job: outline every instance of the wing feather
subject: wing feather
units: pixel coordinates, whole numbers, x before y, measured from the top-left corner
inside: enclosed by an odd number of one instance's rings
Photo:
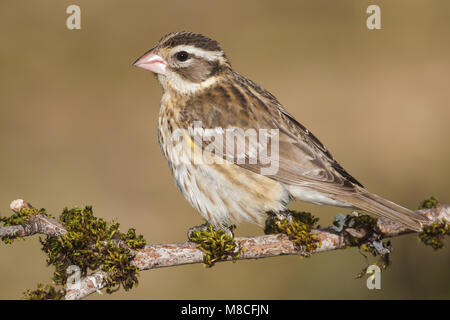
[[[339,165],[321,142],[307,129],[292,117],[282,106],[275,97],[248,79],[234,72],[232,78],[207,91],[207,93],[198,95],[187,102],[180,112],[180,127],[192,125],[196,121],[200,122],[203,130],[198,130],[197,133],[209,131],[221,137],[206,140],[194,135],[193,140],[205,151],[211,153],[213,149],[215,155],[232,162],[248,170],[260,174],[263,168],[267,168],[269,162],[279,168],[276,172],[266,175],[270,178],[288,185],[305,187],[327,195],[333,199],[343,202],[377,215],[386,217],[404,224],[415,230],[421,230],[422,224],[426,219],[420,215],[398,205],[366,191],[362,185]],[[259,140],[247,139],[246,130],[254,130],[259,133],[261,129],[277,131],[278,144],[279,148],[278,158],[266,155],[254,163],[254,154],[261,146]],[[235,140],[242,139],[246,142],[244,150],[240,153],[234,148],[227,148]],[[269,139],[269,143],[264,147],[269,151],[274,141]],[[228,137],[226,132],[233,132],[232,138]]]
[[[307,129],[292,117],[273,96],[247,79],[246,82],[240,81],[226,85],[214,90],[218,94],[213,97],[209,95],[201,96],[189,102],[181,112],[183,125],[191,125],[195,122],[201,123],[202,129],[189,131],[194,134],[193,140],[207,152],[214,150],[216,155],[233,162],[244,168],[260,174],[263,168],[267,168],[269,162],[278,167],[278,171],[267,176],[285,184],[308,186],[319,189],[323,192],[332,193],[355,191],[355,186],[363,186],[342,168],[318,139]],[[266,146],[262,146],[259,142],[249,139],[248,130],[253,130],[259,134],[261,129],[269,131],[275,129],[278,133],[279,159],[269,156],[259,159],[256,163],[251,163],[250,159],[254,159],[254,153],[261,148],[271,149],[271,139]],[[240,139],[246,141],[245,151],[243,155],[236,152],[236,148],[227,148],[226,146],[235,145]],[[213,138],[220,134],[223,136],[219,139]],[[230,135],[236,141],[231,141]],[[240,90],[238,95],[235,90]]]

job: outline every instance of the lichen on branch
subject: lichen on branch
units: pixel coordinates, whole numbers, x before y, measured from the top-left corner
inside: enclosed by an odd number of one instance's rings
[[[78,248],[77,254],[86,254],[98,268],[92,273],[79,279],[80,286],[75,288],[70,285],[73,279],[61,274],[67,285],[66,290],[59,284],[59,289],[52,286],[39,285],[37,290],[27,292],[28,298],[39,299],[81,299],[104,288],[109,286],[110,292],[122,285],[129,288],[136,285],[137,275],[134,271],[199,263],[251,259],[258,259],[286,255],[297,255],[305,253],[301,249],[302,242],[296,244],[292,235],[299,234],[291,229],[291,236],[286,235],[290,232],[279,232],[287,228],[295,218],[283,223],[280,229],[276,223],[272,228],[272,234],[235,238],[225,232],[225,236],[219,232],[212,235],[203,234],[207,240],[214,239],[209,246],[219,252],[210,255],[210,260],[204,258],[214,252],[208,249],[208,240],[202,244],[190,242],[145,245],[142,236],[137,236],[132,228],[126,233],[121,233],[115,223],[106,223],[101,219],[94,218],[91,207],[65,210],[66,219],[61,217],[57,220],[48,216],[44,211],[20,211],[25,208],[33,207],[19,198],[11,203],[11,208],[17,215],[1,219],[8,225],[0,226],[0,238],[28,237],[38,233],[61,240],[49,248],[54,254],[55,262],[64,263],[64,259],[59,258],[69,256],[69,262],[74,254],[65,254],[64,250],[71,247]],[[358,245],[364,253],[366,244],[371,244],[369,248],[377,249],[377,253],[390,252],[389,243],[377,241],[377,234],[384,238],[396,237],[403,234],[414,233],[402,225],[383,218],[375,220],[362,216],[358,218],[339,215],[341,219],[335,226],[323,228],[315,225],[318,220],[307,214],[311,218],[301,221],[312,228],[308,233],[321,242],[310,254],[348,248],[351,244]],[[428,219],[431,230],[428,234],[444,233],[442,228],[433,228],[433,222],[437,222],[448,233],[448,221],[450,221],[450,205],[437,204],[432,201],[426,204],[424,209],[415,211]],[[77,247],[77,239],[83,244],[86,237],[92,240],[88,246]],[[95,254],[105,256],[103,264],[96,262]],[[73,231],[72,237],[62,237],[69,231]],[[278,234],[273,228],[279,228]],[[86,275],[91,269],[87,267]],[[47,239],[41,240],[45,244]],[[81,230],[76,229],[81,225]],[[223,235],[223,241],[219,240]],[[130,266],[138,269],[128,268]],[[71,223],[74,228],[70,228]]]
[[[321,246],[321,242],[319,238],[312,233],[313,228],[321,227],[317,225],[319,218],[314,217],[308,212],[289,211],[287,214],[290,216],[290,219],[286,218],[281,218],[275,215],[271,215],[266,221],[266,224],[264,232],[267,234],[277,234],[281,233],[286,234],[289,238],[299,250],[301,256],[310,256],[314,250]]]
[[[203,252],[203,262],[205,267],[212,267],[216,262],[226,260],[228,256],[232,258],[233,263],[239,258],[241,251],[239,244],[234,241],[234,235],[229,234],[223,229],[216,230],[210,223],[206,223],[205,230],[193,231],[189,236],[189,240],[196,243],[198,248]],[[230,233],[233,234],[234,225],[229,228]]]
[[[450,222],[443,218],[442,218],[424,227],[422,232],[418,236],[418,240],[426,245],[431,246],[435,250],[437,250],[445,248],[444,241],[445,236],[450,236]],[[419,207],[419,209],[429,209],[438,208],[440,205],[439,201],[433,196],[428,199],[424,200]]]
[[[7,217],[0,217],[0,222],[2,222],[4,226],[14,226],[23,225],[29,222],[32,217],[37,215],[50,216],[45,209],[37,209],[30,206],[26,206],[15,212],[11,216]],[[0,239],[6,244],[10,244],[14,242],[14,240],[25,239],[17,235],[11,235],[9,236],[4,236]]]
[[[348,215],[339,217],[333,224],[335,229],[343,231],[345,242],[349,247],[357,246],[364,257],[366,261],[366,266],[354,277],[360,278],[365,275],[369,266],[373,264],[377,265],[381,270],[385,270],[390,264],[390,254],[392,250],[390,240],[384,240],[383,234],[378,227],[378,219],[372,216],[354,212]],[[376,258],[375,263],[370,263],[366,253]]]
[[[49,285],[44,286],[40,284],[36,290],[28,290],[24,295],[29,299],[55,299],[64,297],[65,291],[64,287],[67,282],[69,275],[67,271],[70,266],[75,266],[79,268],[80,276],[86,277],[89,272],[100,270],[107,272],[106,290],[109,294],[117,290],[122,286],[125,290],[129,290],[138,284],[138,268],[131,264],[134,257],[134,250],[142,249],[147,244],[142,235],[136,235],[135,229],[130,229],[125,233],[120,232],[119,223],[115,222],[109,223],[102,219],[94,216],[91,205],[81,208],[76,207],[71,209],[65,208],[58,219],[65,230],[60,236],[53,236],[47,235],[44,239],[40,238],[42,249],[47,254],[47,264],[55,267],[54,275],[52,280],[56,287]],[[27,205],[9,217],[0,218],[5,226],[25,224],[32,216],[41,215],[49,216],[43,208],[39,210]],[[10,243],[18,237],[1,237],[5,243]]]

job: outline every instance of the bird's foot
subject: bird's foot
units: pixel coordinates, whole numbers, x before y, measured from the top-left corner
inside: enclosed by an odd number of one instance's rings
[[[208,229],[208,225],[206,223],[201,225],[190,227],[187,232],[187,236],[189,240],[191,239],[194,233],[198,232],[202,232],[207,230]]]
[[[318,227],[317,224],[318,219],[313,217],[310,213],[290,211],[288,210],[281,213],[271,214],[266,221],[266,225],[264,231],[267,234],[277,234],[282,233],[286,234],[289,238],[299,250],[302,256],[310,256],[313,251],[320,247],[321,243],[320,239],[316,235],[312,233],[312,229]]]
[[[212,266],[218,261],[225,260],[230,257],[235,261],[239,258],[241,251],[240,245],[234,241],[234,236],[233,232],[234,226],[222,228],[216,228],[212,225],[208,223],[202,225],[193,227],[188,230],[188,235],[189,241],[195,242],[197,244],[197,248],[203,252],[204,265],[208,267]]]
[[[220,230],[223,230],[223,232],[232,238],[234,238],[234,234],[233,229],[236,227],[234,226],[218,228],[208,223],[205,223],[205,224],[194,226],[188,229],[187,234],[188,239],[190,240],[192,239],[194,234],[200,232],[204,232],[211,231],[220,232]]]
[[[279,231],[277,225],[284,220],[286,225],[291,225],[294,219],[294,217],[291,211],[287,210],[282,212],[276,213],[270,213],[268,217],[265,222],[265,226],[264,230],[265,234],[268,234],[279,233]]]
[[[293,213],[290,211],[285,211],[279,214],[278,215],[278,219],[282,220],[285,219],[286,219],[288,224],[291,225],[294,219]]]

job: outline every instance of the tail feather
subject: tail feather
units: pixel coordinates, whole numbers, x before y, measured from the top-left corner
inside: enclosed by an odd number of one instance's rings
[[[428,220],[423,216],[408,209],[396,204],[377,195],[369,192],[363,189],[356,197],[354,195],[344,200],[346,202],[369,213],[390,219],[404,225],[410,229],[418,232],[422,231],[424,225]]]

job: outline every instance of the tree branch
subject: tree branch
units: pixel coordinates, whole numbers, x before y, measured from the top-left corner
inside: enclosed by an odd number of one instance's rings
[[[199,263],[203,263],[203,252],[197,248],[196,243],[190,242],[168,244],[157,244],[147,245],[139,251],[133,251],[134,257],[132,264],[141,270]],[[285,255],[302,255],[309,254],[301,250],[284,234],[272,234],[249,237],[238,237],[233,239],[239,244],[235,250],[241,252],[238,260],[264,258]],[[40,234],[56,237],[66,232],[65,228],[56,220],[43,215],[34,215],[23,225],[0,227],[0,237],[12,237],[16,236],[23,237]],[[81,280],[78,289],[67,288],[65,299],[69,300],[81,299],[105,287],[107,276],[106,271],[97,271]],[[314,250],[312,254],[344,248],[348,246],[345,240],[345,233],[336,231],[332,228],[324,228],[322,229],[313,229],[312,233],[321,240],[321,246]],[[377,222],[377,226],[384,237],[391,237],[414,232],[390,220],[379,218]],[[438,221],[450,221],[450,205],[440,205],[435,208],[419,210],[417,212],[427,217],[431,222]],[[11,203],[11,208],[14,212],[18,212],[23,208],[32,208],[29,204],[22,200],[16,200]],[[234,258],[230,256],[224,261],[229,261]]]
[[[55,237],[59,236],[66,231],[64,227],[56,220],[47,216],[38,214],[31,216],[27,223],[12,226],[0,227],[0,238],[5,237],[24,237],[31,236],[35,234],[41,234]],[[13,212],[19,213],[21,209],[26,208],[33,208],[30,204],[26,202],[21,199],[18,199],[11,202],[10,207]]]

